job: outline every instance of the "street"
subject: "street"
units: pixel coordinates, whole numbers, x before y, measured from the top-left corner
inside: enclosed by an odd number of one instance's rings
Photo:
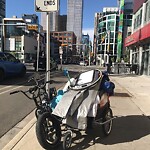
[[[77,149],[80,150],[84,149],[89,150],[99,150],[97,149],[106,150],[143,150],[141,149],[149,150],[150,144],[149,142],[150,138],[150,111],[149,107],[150,105],[149,94],[148,96],[149,90],[149,84],[150,78],[146,78],[142,76],[132,75],[115,75],[111,74],[110,78],[115,84],[115,95],[110,98],[111,102],[111,106],[115,118],[113,124],[112,132],[107,138],[102,134],[100,126],[95,126],[93,132],[88,135],[84,131],[80,132],[76,131],[73,135],[74,136],[71,148],[69,149],[73,150]],[[16,143],[13,150],[22,150],[31,149],[32,144],[32,149],[37,150],[42,150],[42,149],[37,140],[35,130],[35,126],[36,120],[34,114],[28,122],[29,129],[25,126],[26,133],[21,133],[14,138]],[[13,96],[12,101],[15,100],[14,107],[17,109],[13,109],[15,115],[12,115],[8,118],[11,120],[11,118],[18,120],[20,120],[16,118],[20,117],[20,114],[15,112],[20,107],[25,110],[19,110],[21,114],[25,116],[25,111],[26,109],[26,115],[34,109],[34,103],[24,98],[24,100],[22,95],[17,94]],[[56,71],[57,72],[52,72],[51,77],[52,82],[53,80],[53,86],[60,88],[67,80],[67,78],[63,76],[62,72]],[[6,103],[10,98],[9,91],[2,94],[5,104],[3,104],[8,107],[10,108],[5,110],[12,110],[12,104]],[[63,68],[67,68],[69,70],[73,70],[77,72],[81,70],[81,66],[64,65]],[[7,82],[7,86],[2,86],[1,88],[9,90],[9,86]],[[15,106],[19,102],[15,99],[20,99],[22,105]],[[90,67],[82,67],[82,70],[86,70]],[[3,113],[10,111],[6,111],[2,112],[0,109],[1,118]],[[77,73],[69,71],[71,72],[71,77]],[[22,85],[11,85],[15,88]],[[27,85],[23,85],[23,89],[27,87]],[[25,105],[29,107],[29,109],[25,108]],[[7,145],[4,150],[8,150]],[[1,109],[4,109],[0,103]],[[13,143],[15,142],[10,142],[9,146]],[[10,123],[6,123],[3,127]],[[23,135],[24,138],[19,139]],[[11,117],[15,116],[17,117]]]

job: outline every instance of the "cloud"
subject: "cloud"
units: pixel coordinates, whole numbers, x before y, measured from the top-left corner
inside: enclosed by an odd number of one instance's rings
[[[88,34],[90,37],[90,39],[93,43],[94,33],[94,28],[84,28],[82,32],[84,33],[82,34]]]

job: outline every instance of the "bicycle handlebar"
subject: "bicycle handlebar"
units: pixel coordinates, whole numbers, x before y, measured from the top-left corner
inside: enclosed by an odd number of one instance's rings
[[[14,91],[9,93],[11,94],[9,95],[15,94],[21,92],[19,91]]]
[[[33,77],[27,81],[30,82],[33,80],[36,84],[35,86],[30,88],[26,91],[19,90],[11,92],[10,91],[10,95],[15,94],[20,92],[24,94],[24,95],[30,99],[38,98],[40,95],[39,93],[41,89],[44,89],[47,83],[50,83],[50,81],[46,81],[46,82],[40,85],[39,83],[39,79],[38,81],[35,77]],[[32,95],[32,97],[28,96],[27,93],[33,94]],[[38,93],[36,95],[34,94],[38,89]],[[46,71],[46,74],[48,71],[50,70]]]
[[[20,92],[24,94],[27,98],[32,99],[33,99],[33,96],[31,97],[26,94],[26,93],[30,91],[28,90],[29,91],[24,91],[20,90],[18,91],[14,91],[10,93],[10,95],[15,94]],[[35,93],[30,93],[33,95]],[[35,97],[36,98],[39,96]]]

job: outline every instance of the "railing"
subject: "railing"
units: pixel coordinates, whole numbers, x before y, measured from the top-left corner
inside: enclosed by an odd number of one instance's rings
[[[139,72],[139,68],[138,64],[134,64],[120,63],[116,63],[112,65],[111,72],[117,74],[133,74],[131,73],[138,74]]]

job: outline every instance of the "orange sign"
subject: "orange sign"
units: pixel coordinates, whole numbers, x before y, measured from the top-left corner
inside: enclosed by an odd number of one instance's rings
[[[38,25],[27,25],[27,29],[30,30],[36,30],[37,32],[38,28]]]
[[[68,46],[68,44],[61,44],[61,46]]]

